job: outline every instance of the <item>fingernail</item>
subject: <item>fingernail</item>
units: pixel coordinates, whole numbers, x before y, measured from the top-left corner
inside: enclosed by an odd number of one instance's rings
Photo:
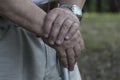
[[[62,43],[60,42],[62,41],[58,40],[55,42],[59,45]]]
[[[64,38],[68,40],[69,38],[69,36],[67,36]]]

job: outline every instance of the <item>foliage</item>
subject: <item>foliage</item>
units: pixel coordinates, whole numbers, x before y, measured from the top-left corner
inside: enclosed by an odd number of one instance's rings
[[[120,62],[119,64],[120,58],[120,39],[120,14],[87,14],[87,12],[84,16],[83,21],[81,23],[81,27],[80,29],[83,35],[85,42],[86,49],[84,54],[81,55],[79,62],[79,67],[81,71],[83,79],[84,80],[119,80],[120,78]]]
[[[120,12],[120,7],[119,3],[120,5],[120,0],[86,0],[86,4],[84,8],[84,11],[87,12]]]

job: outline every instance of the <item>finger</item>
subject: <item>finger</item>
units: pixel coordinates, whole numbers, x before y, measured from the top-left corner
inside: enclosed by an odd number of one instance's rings
[[[84,49],[84,42],[82,37],[80,33],[79,31],[79,33],[78,36],[79,34],[78,41],[78,42],[74,48],[75,55],[76,61],[78,59],[80,54],[81,54],[83,49]]]
[[[70,48],[66,50],[67,54],[68,65],[68,69],[71,71],[74,70],[75,61],[75,57],[73,56],[75,56],[73,48]]]
[[[77,60],[78,59],[80,54],[81,54],[81,50],[80,43],[78,43],[74,48],[75,56],[76,62]]]
[[[58,15],[57,14],[53,14],[52,11],[50,14],[49,12],[45,18],[43,30],[43,36],[47,38],[48,38],[52,25],[54,21]]]
[[[83,38],[79,30],[79,41],[81,49],[82,52],[85,48],[84,43],[84,42]]]
[[[77,43],[80,47],[81,51],[85,49],[84,42],[83,38],[79,30],[77,32],[77,40],[75,40],[79,43]]]
[[[67,34],[65,38],[66,39],[68,39],[73,38],[71,37],[75,34],[79,27],[79,24],[77,23],[73,23],[73,24]]]
[[[57,44],[62,44],[68,31],[73,23],[73,21],[69,19],[66,19],[62,26],[62,27],[59,33],[58,37],[56,41]]]
[[[64,67],[68,68],[67,58],[66,51],[65,50],[61,48],[57,48],[57,53],[58,51],[57,56],[58,57],[60,62],[63,66]]]
[[[63,24],[63,22],[64,22],[66,18],[62,16],[59,15],[53,23],[53,26],[50,32],[49,38],[49,42],[52,44],[54,44],[55,41],[57,37],[59,32],[60,32],[60,29]]]
[[[74,35],[72,39],[68,40],[66,40],[65,39],[64,44],[61,44],[65,47],[63,48],[71,48],[75,46],[75,45],[79,43],[77,42],[80,42],[80,40],[79,36],[80,38],[78,31],[74,34]]]

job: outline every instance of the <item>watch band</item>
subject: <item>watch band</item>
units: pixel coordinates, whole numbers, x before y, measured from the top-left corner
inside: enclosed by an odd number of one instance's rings
[[[65,3],[63,4],[59,4],[59,7],[62,8],[67,8],[71,10],[78,18],[81,22],[82,16],[82,11],[80,7],[74,4],[71,4]]]

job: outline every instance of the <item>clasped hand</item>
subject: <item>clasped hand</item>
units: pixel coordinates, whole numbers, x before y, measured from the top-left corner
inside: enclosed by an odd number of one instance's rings
[[[78,18],[68,9],[62,8],[54,8],[53,10],[49,11],[45,18],[43,29],[43,40],[52,47],[56,50],[58,58],[60,62],[63,66],[68,68],[70,71],[74,69],[74,66],[79,55],[80,55],[81,51],[84,47],[84,44],[80,31],[78,30],[79,26],[80,23]]]

